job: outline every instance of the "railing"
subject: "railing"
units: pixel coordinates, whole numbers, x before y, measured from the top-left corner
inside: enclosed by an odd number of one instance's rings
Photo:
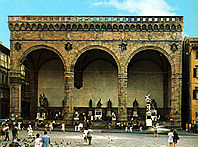
[[[183,23],[183,16],[8,16],[8,20],[9,22],[11,21],[30,22],[38,21],[47,22],[117,22],[122,23],[120,22],[137,23],[154,23],[171,22],[169,23],[178,22]]]

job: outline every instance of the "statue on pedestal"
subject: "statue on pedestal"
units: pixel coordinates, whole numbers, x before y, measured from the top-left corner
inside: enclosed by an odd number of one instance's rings
[[[139,105],[136,99],[135,99],[133,103],[133,108],[138,108],[138,104]]]
[[[112,114],[112,120],[116,120],[116,115],[113,111]]]
[[[155,110],[156,108],[157,110],[157,105],[154,98],[153,100],[152,98],[151,104],[151,108]]]
[[[47,97],[46,99],[44,92],[43,94],[43,98],[44,104],[44,108],[47,108],[48,106],[48,102]]]
[[[48,101],[46,97],[45,98],[45,94],[41,95],[41,93],[39,99],[40,105],[42,108],[44,107],[45,108],[49,107],[48,106]]]
[[[65,99],[63,99],[62,102],[62,106],[64,109],[65,105]]]
[[[150,111],[151,109],[151,100],[150,95],[152,94],[147,95],[149,96],[145,96],[146,106],[147,111]]]
[[[47,114],[48,101],[46,97],[45,98],[45,94],[42,95],[41,93],[39,99],[40,107],[42,107],[38,109],[38,112],[40,116],[39,119],[45,119],[46,117],[45,112]]]
[[[154,99],[150,98],[151,93],[150,95],[149,93],[149,95],[145,97],[146,105],[146,126],[152,126],[153,121],[157,121],[157,110],[156,109],[157,105]]]
[[[112,107],[112,103],[110,99],[109,100],[107,103],[108,105],[108,109],[111,109]]]
[[[74,114],[74,120],[79,120],[79,114],[77,110]]]
[[[41,107],[44,107],[44,99],[42,95],[40,93],[39,102]]]
[[[138,117],[138,105],[139,105],[136,99],[135,99],[133,103],[133,112],[132,116],[134,117]]]
[[[89,102],[89,108],[92,108],[92,99],[90,99]]]
[[[101,105],[101,99],[100,99],[97,104],[97,108],[101,108],[102,103]]]

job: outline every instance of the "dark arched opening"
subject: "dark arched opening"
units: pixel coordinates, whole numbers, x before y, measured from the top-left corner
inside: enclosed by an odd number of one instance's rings
[[[31,52],[27,55],[23,61],[21,68],[22,77],[21,92],[21,99],[22,117],[25,118],[35,118],[38,111],[40,107],[39,98],[39,96],[45,94],[48,100],[48,106],[45,110],[46,115],[46,119],[55,119],[54,113],[55,115],[55,111],[62,112],[63,107],[62,102],[64,98],[64,66],[61,59],[60,58],[57,54],[50,50],[44,48],[40,48]]]
[[[117,80],[118,68],[116,62],[112,56],[113,55],[111,55],[105,51],[98,49],[91,49],[81,54],[79,58],[77,60],[74,67],[74,94],[73,101],[74,109],[82,114],[84,113],[84,114],[88,115],[89,108],[89,104],[90,98],[92,101],[92,108],[96,108],[97,102],[101,99],[102,106],[103,112],[103,120],[106,120],[107,106],[108,108],[107,103],[109,99],[111,100],[112,104],[112,110],[117,109],[118,103],[117,93],[118,87],[117,85],[118,79]]]
[[[129,116],[132,112],[133,102],[136,99],[139,104],[139,118],[143,120],[145,120],[145,104],[146,106],[145,97],[146,95],[151,94],[151,98],[155,99],[155,101],[157,105],[158,117],[160,114],[160,120],[163,121],[167,120],[169,116],[170,108],[170,98],[171,90],[170,92],[171,76],[171,66],[167,58],[161,52],[154,50],[145,50],[137,53],[131,60],[128,66],[128,99],[127,103]]]

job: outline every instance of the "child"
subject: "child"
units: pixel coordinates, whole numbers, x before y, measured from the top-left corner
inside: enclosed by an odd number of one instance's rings
[[[38,132],[36,135],[35,143],[35,147],[42,147],[42,143],[41,139],[40,137],[39,139],[40,135]]]

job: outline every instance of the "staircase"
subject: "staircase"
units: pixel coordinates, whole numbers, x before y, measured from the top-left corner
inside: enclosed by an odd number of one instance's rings
[[[103,129],[107,128],[107,127],[109,123],[108,121],[102,121],[104,120],[100,121],[95,121],[91,124],[93,124],[92,128],[95,129]]]

